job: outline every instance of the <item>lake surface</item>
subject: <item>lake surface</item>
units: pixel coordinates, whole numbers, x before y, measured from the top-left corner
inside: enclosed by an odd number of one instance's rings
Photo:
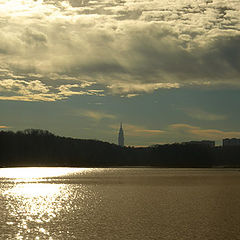
[[[240,239],[240,171],[235,169],[226,170],[216,169],[156,169],[148,168],[96,169],[66,168],[6,168],[0,170],[0,239],[52,239],[56,240],[79,239],[88,240],[92,239],[111,240],[117,239],[146,240],[150,239],[173,240],[216,240],[221,239],[228,240],[235,240]]]

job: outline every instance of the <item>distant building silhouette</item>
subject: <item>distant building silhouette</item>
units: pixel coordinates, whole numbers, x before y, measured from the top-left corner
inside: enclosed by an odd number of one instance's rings
[[[124,145],[124,134],[122,126],[122,124],[121,122],[118,136],[118,145],[123,147]]]
[[[205,140],[201,140],[203,141],[194,141],[184,142],[181,144],[190,145],[201,145],[211,147],[215,147],[215,141]]]
[[[240,139],[234,138],[228,139],[230,138],[225,138],[227,139],[223,139],[223,146],[240,146]]]

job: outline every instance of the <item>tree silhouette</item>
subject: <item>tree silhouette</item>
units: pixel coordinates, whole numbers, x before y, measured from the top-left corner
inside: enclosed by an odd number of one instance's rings
[[[210,147],[205,145],[177,144],[156,145],[149,147],[123,147],[113,144],[96,140],[76,139],[65,137],[56,136],[47,130],[35,129],[25,129],[27,130],[14,132],[10,131],[0,131],[0,167],[25,166],[53,166],[86,167],[112,167],[135,166],[164,167],[215,167],[219,166],[224,167],[240,167],[240,146],[226,147]]]

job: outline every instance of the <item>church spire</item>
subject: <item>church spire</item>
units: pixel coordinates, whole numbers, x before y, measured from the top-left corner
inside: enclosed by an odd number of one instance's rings
[[[121,122],[118,136],[118,145],[123,147],[124,145],[124,134],[122,124],[122,122]]]

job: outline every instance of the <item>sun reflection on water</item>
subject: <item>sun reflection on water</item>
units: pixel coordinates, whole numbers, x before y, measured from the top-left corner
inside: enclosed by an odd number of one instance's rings
[[[67,187],[65,184],[39,184],[41,183],[35,184],[24,183],[22,184],[17,184],[10,189],[5,191],[2,195],[7,198],[10,217],[13,221],[8,221],[7,225],[11,225],[17,223],[17,227],[18,231],[16,234],[16,239],[33,239],[30,237],[34,237],[38,236],[40,239],[48,237],[50,239],[49,233],[46,227],[49,222],[59,214],[63,207],[66,209],[67,202],[69,195]],[[25,236],[29,236],[29,238]]]
[[[26,182],[30,181],[34,179],[42,178],[46,178],[57,177],[75,173],[82,173],[91,171],[91,169],[85,168],[69,168],[39,167],[24,167],[20,168],[4,168],[0,169],[0,178],[15,179],[15,181],[19,181],[19,179],[21,179]]]
[[[10,169],[0,169],[0,179],[2,179],[5,187],[0,190],[0,194],[4,199],[5,207],[8,211],[8,215],[6,221],[7,231],[12,233],[11,238],[18,239],[52,239],[51,231],[54,227],[52,221],[57,219],[62,213],[67,214],[72,208],[72,202],[75,192],[71,184],[50,183],[47,180],[46,183],[38,182],[41,178],[51,179],[51,177],[65,176],[71,173],[89,171],[85,169],[57,168],[14,168]],[[4,184],[4,179],[11,180]],[[78,195],[81,199],[81,191]]]
[[[32,198],[39,197],[43,198],[44,197],[51,198],[56,196],[59,195],[61,188],[64,185],[62,184],[43,184],[37,183],[39,184],[18,184],[16,185],[12,188],[4,192],[4,194],[11,195],[17,198],[23,198],[21,197]]]

